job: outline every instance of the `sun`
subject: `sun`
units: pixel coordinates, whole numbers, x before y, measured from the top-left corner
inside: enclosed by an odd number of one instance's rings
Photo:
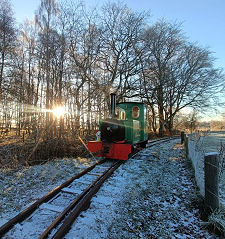
[[[53,114],[58,118],[59,118],[65,114],[65,109],[62,107],[57,107],[53,109]]]

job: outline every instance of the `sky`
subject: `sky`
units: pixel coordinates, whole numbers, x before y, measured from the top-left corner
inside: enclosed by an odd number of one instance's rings
[[[225,68],[225,0],[123,0],[131,9],[139,11],[146,11],[150,10],[152,16],[150,20],[154,23],[157,19],[164,18],[170,22],[178,21],[182,23],[183,29],[184,32],[191,42],[198,42],[200,46],[209,48],[214,53],[214,57],[217,58],[214,66]],[[33,18],[34,12],[38,9],[41,0],[11,0],[17,21],[21,23],[27,18]],[[106,1],[98,0],[84,0],[89,7],[95,5],[100,6]]]
[[[202,47],[208,47],[214,54],[212,55],[216,58],[215,67],[221,68],[225,68],[225,0],[121,0],[130,8],[135,11],[150,11],[151,14],[150,23],[153,23],[159,19],[165,18],[168,22],[177,22],[182,23],[182,29],[189,41],[198,43]],[[33,18],[35,10],[37,10],[40,4],[41,0],[11,0],[17,21],[21,23],[27,18]],[[100,7],[106,0],[84,0],[87,6],[96,6]],[[110,0],[114,2],[118,0]]]

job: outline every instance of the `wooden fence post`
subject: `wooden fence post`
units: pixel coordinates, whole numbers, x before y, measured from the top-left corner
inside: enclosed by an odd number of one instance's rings
[[[185,143],[184,142],[184,137],[185,135],[183,130],[181,133],[181,144]]]
[[[219,160],[218,153],[214,152],[210,153],[205,154],[204,160],[205,172],[205,205],[212,210],[218,209],[219,207],[219,196],[218,192],[219,192],[218,188],[219,176]]]
[[[184,138],[184,142],[185,154],[186,158],[188,158],[189,152],[188,143],[189,139],[187,135],[185,134]]]

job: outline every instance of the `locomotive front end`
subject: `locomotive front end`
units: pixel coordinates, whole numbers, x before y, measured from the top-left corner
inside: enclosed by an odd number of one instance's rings
[[[126,160],[128,159],[128,155],[131,153],[132,149],[131,145],[127,144],[125,144],[126,134],[126,128],[124,123],[123,120],[117,119],[115,114],[116,108],[116,94],[112,93],[111,96],[111,105],[110,114],[109,118],[101,120],[99,129],[100,135],[100,141],[92,141],[88,142],[88,149],[93,153],[98,156],[109,158],[113,159]]]
[[[101,140],[104,142],[116,143],[117,142],[124,141],[125,139],[125,127],[123,121],[112,118],[108,118],[108,119],[103,120],[100,124]]]

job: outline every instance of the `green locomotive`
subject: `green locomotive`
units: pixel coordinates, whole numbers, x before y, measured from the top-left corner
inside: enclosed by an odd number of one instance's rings
[[[124,102],[116,104],[116,94],[111,94],[111,108],[110,117],[106,119],[100,121],[100,125],[99,130],[101,135],[99,140],[95,141],[91,141],[88,143],[88,147],[91,152],[103,157],[123,160],[127,160],[130,153],[132,153],[135,147],[140,147],[145,148],[148,141],[148,128],[147,109],[145,103],[135,102]]]

